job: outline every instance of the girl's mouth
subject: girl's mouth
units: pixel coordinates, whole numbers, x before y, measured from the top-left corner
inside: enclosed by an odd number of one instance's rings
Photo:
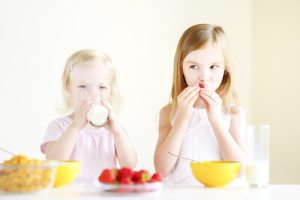
[[[205,88],[207,86],[204,84],[199,84],[200,89],[201,88]]]

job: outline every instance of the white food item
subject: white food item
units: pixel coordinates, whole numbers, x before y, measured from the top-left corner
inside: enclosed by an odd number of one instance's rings
[[[246,165],[246,174],[247,180],[250,185],[255,185],[259,187],[268,185],[269,179],[269,164],[267,163],[252,163]]]
[[[87,115],[87,117],[89,121],[91,124],[92,125],[97,127],[102,126],[107,122],[108,116],[108,109],[105,107],[101,105],[94,105],[89,111]]]

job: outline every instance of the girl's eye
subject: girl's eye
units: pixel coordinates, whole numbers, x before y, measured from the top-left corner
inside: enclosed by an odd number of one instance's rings
[[[99,86],[99,89],[106,89],[106,87],[104,86]]]
[[[191,65],[190,68],[193,69],[198,69],[200,68],[196,65]]]
[[[80,85],[77,87],[82,88],[86,88],[86,86],[84,85]]]
[[[211,68],[209,69],[216,69],[220,67],[217,65],[213,65],[209,67]]]

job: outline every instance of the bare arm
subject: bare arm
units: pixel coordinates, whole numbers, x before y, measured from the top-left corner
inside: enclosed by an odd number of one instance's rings
[[[122,128],[120,131],[121,132],[114,133],[114,137],[117,154],[119,163],[121,167],[128,167],[133,169],[136,166],[137,162],[137,156],[134,148],[128,136]]]
[[[217,140],[219,145],[221,155],[224,160],[230,160],[240,162],[242,166],[241,167],[241,171],[240,175],[244,175],[245,159],[245,137],[246,123],[245,114],[242,108],[238,107],[239,106],[235,106],[230,110],[232,110],[231,115],[232,116],[230,128],[229,133],[224,128],[218,119],[211,122],[212,127]]]
[[[178,97],[178,108],[175,115],[174,120],[174,124],[172,128],[170,121],[170,116],[171,108],[167,106],[162,109],[160,114],[159,125],[159,136],[155,151],[154,160],[155,169],[160,172],[165,176],[169,175],[174,167],[178,159],[167,152],[170,152],[174,154],[179,155],[184,135],[188,126],[191,115],[191,109],[194,103],[198,97],[200,88],[196,87],[189,87],[184,90]]]
[[[78,110],[74,115],[74,119],[71,125],[70,126],[62,135],[57,141],[53,142],[48,142],[46,145],[46,149],[45,153],[46,155],[46,159],[65,160],[69,159],[73,149],[76,142],[76,138],[79,132],[87,123],[87,121],[86,116],[88,111],[92,106],[94,101],[94,97],[89,97],[82,101],[82,102]]]
[[[231,114],[232,117],[231,122],[229,133],[226,131],[221,123],[218,119],[211,122],[211,124],[218,142],[220,148],[220,152],[224,160],[231,160],[241,162],[243,162],[245,158],[245,151],[244,153],[245,145],[245,141],[243,137],[244,136],[245,126],[245,115],[241,108],[236,107],[235,109],[234,107],[234,114]]]
[[[159,131],[159,136],[155,151],[154,160],[155,169],[160,172],[165,176],[169,175],[170,171],[171,172],[175,165],[178,159],[175,157],[169,154],[168,152],[170,152],[174,154],[179,155],[182,142],[186,127],[187,127],[186,122],[182,122],[179,124],[175,124],[174,122],[174,127],[172,128],[170,124],[171,123],[167,121],[169,111],[168,108],[164,108],[161,112],[160,116]]]
[[[118,161],[121,167],[128,167],[133,169],[136,166],[137,162],[137,156],[134,148],[129,138],[124,129],[119,122],[115,113],[110,103],[106,100],[102,100],[103,105],[109,110],[109,117],[107,125],[105,126],[112,134],[114,138],[116,150],[118,158]]]
[[[70,156],[73,149],[74,145],[76,141],[76,137],[79,131],[75,127],[71,126],[65,131],[65,132],[57,141],[53,142],[48,142],[46,145],[46,149],[45,153],[46,155],[46,159],[60,160],[68,160]]]
[[[219,146],[221,156],[222,156],[223,160],[228,160],[240,162],[242,166],[240,175],[243,175],[244,171],[245,159],[245,151],[244,153],[245,145],[245,134],[244,134],[246,126],[245,114],[242,108],[237,106],[232,106],[230,115],[232,116],[229,134],[226,130],[221,121],[220,113],[222,105],[222,100],[216,92],[204,89],[200,92],[200,96],[206,101],[206,107],[208,115],[208,118],[212,127]]]

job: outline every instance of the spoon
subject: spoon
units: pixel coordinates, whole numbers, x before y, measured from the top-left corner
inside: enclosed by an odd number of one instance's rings
[[[198,162],[190,158],[186,158],[186,157],[176,155],[169,152],[168,151],[169,154],[178,158],[185,159],[183,160],[188,160],[194,162]]]
[[[1,147],[0,146],[0,150],[4,152],[13,156],[15,156],[15,154],[9,151],[4,149]]]

